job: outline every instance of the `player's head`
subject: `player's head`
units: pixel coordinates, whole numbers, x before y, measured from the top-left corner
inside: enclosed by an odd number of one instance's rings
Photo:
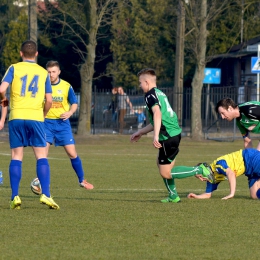
[[[142,89],[144,92],[144,93],[148,92],[151,88],[156,87],[156,74],[154,69],[150,68],[144,68],[146,69],[142,69],[140,72],[139,71],[137,75],[139,78],[139,84]]]
[[[226,119],[226,120],[230,121],[239,116],[239,112],[237,110],[238,105],[230,98],[224,98],[219,101],[218,102],[215,108],[216,113],[219,113],[222,118],[222,119]]]
[[[60,70],[60,66],[58,61],[56,61],[50,60],[52,61],[48,61],[46,65],[46,68],[49,74],[50,78],[52,84],[56,84],[59,80],[59,76],[61,71]]]
[[[34,41],[30,40],[26,40],[28,41],[23,42],[21,46],[20,53],[21,57],[24,59],[34,59],[38,54],[37,49],[37,45]]]

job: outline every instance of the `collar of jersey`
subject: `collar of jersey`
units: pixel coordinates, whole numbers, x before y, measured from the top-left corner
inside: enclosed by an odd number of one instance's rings
[[[35,63],[35,61],[29,60],[24,60],[24,62]]]
[[[60,82],[60,77],[58,81],[58,82],[54,84],[51,85],[54,86],[55,86],[59,84]]]

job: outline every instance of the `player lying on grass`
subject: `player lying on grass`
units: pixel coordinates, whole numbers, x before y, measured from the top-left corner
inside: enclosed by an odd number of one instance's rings
[[[222,199],[226,200],[234,197],[236,189],[236,177],[237,177],[243,174],[247,175],[250,194],[251,198],[256,199],[260,199],[260,153],[257,149],[249,148],[250,149],[241,150],[228,154],[222,156],[213,161],[210,166],[214,175],[214,183],[207,182],[206,189],[205,193],[199,194],[198,195],[193,193],[188,194],[188,198],[203,199],[207,199],[211,198],[212,192],[216,190],[220,182],[227,179],[229,181],[230,191],[229,195],[222,198]]]

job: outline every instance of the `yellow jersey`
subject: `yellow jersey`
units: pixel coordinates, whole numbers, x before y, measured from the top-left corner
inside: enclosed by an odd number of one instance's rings
[[[211,165],[210,163],[211,168],[214,173],[214,176],[217,183],[226,179],[226,169],[228,168],[232,169],[235,173],[236,177],[237,177],[245,173],[245,165],[242,153],[242,149],[238,151],[234,152],[220,157],[215,160]]]
[[[46,118],[49,119],[59,119],[61,114],[70,110],[70,105],[76,103],[74,104],[78,104],[76,96],[72,87],[69,83],[61,79],[59,79],[58,83],[54,84],[52,84],[52,106],[51,108],[48,112]]]
[[[51,84],[47,70],[40,66],[34,62],[30,61],[23,61],[10,66],[3,77],[2,82],[8,82],[10,85],[10,110],[9,121],[14,119],[33,120],[44,122],[44,118],[43,111],[45,95],[47,93],[52,93]]]

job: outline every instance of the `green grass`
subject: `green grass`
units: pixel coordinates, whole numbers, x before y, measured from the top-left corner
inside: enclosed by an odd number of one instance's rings
[[[82,160],[88,181],[96,186],[91,192],[78,187],[77,179],[63,148],[51,147],[49,156],[51,169],[51,189],[52,195],[61,208],[59,211],[51,210],[39,203],[39,197],[30,192],[30,182],[35,176],[35,161],[31,148],[25,148],[23,167],[23,176],[20,187],[20,196],[22,200],[21,211],[9,209],[10,190],[8,172],[10,156],[9,144],[5,137],[1,137],[0,150],[0,168],[4,175],[4,185],[0,186],[0,259],[141,259],[217,259],[259,259],[260,251],[258,246],[259,230],[260,202],[250,199],[246,177],[242,176],[237,179],[237,190],[235,198],[227,201],[220,200],[229,193],[228,181],[221,184],[210,200],[192,200],[185,198],[189,192],[199,193],[204,191],[206,184],[193,177],[175,181],[182,202],[177,204],[172,203],[164,204],[159,201],[166,197],[167,193],[155,163],[157,152],[153,147],[151,137],[143,137],[138,143],[130,144],[128,136],[92,136],[87,138],[76,137],[78,153]],[[209,163],[220,155],[240,149],[244,145],[242,140],[228,143],[211,141],[193,142],[183,137],[176,165],[193,165],[205,161]]]

